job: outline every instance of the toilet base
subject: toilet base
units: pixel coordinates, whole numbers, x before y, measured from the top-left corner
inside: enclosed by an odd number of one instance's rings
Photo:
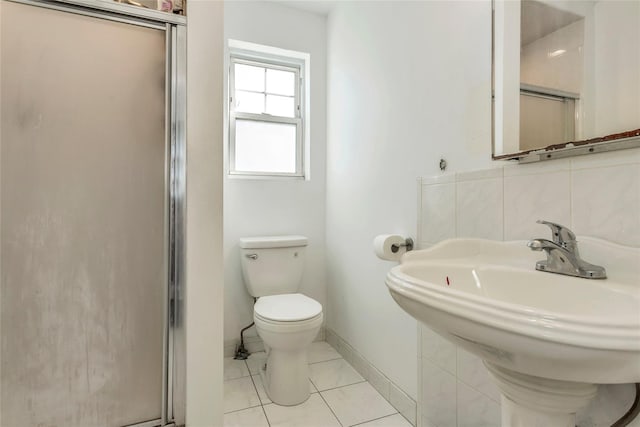
[[[307,354],[307,349],[305,348],[300,351],[283,351],[270,348],[268,354],[266,365],[266,369],[261,369],[260,373],[266,393],[273,402],[279,405],[288,406],[292,406],[300,404],[306,401],[310,396]]]

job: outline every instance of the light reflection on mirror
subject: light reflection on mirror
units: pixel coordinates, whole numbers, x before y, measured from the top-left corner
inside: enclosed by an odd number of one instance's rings
[[[586,140],[640,129],[640,1],[630,0],[571,1],[553,0],[494,0],[494,158],[499,158],[507,154],[527,152],[565,143],[581,143]]]

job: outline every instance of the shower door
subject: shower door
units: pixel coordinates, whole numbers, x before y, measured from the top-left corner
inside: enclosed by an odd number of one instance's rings
[[[169,25],[135,24],[122,17],[107,20],[98,13],[68,12],[52,1],[47,8],[38,3],[1,1],[1,41],[0,226],[1,426],[115,427],[140,424],[146,426],[168,424],[172,419],[167,389],[171,379],[170,335],[168,329],[169,288],[172,220],[171,187],[171,85],[167,83],[171,68]]]

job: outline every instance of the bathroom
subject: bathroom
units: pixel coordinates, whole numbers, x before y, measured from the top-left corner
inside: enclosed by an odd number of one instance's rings
[[[185,363],[186,425],[204,426],[231,425],[230,414],[251,408],[225,410],[225,368],[238,345],[240,330],[252,322],[253,301],[242,278],[239,239],[247,236],[302,235],[308,238],[301,292],[322,304],[324,322],[316,343],[328,343],[364,379],[386,402],[385,410],[366,419],[332,420],[338,424],[298,421],[299,425],[351,425],[390,419],[399,423],[377,425],[480,426],[500,425],[500,398],[478,358],[439,337],[402,310],[390,296],[384,277],[397,263],[376,259],[372,244],[378,234],[391,233],[414,238],[418,250],[453,237],[477,237],[498,240],[524,240],[548,236],[548,230],[534,221],[545,218],[568,226],[577,232],[640,248],[640,148],[529,164],[492,160],[492,1],[347,2],[265,1],[195,1],[187,1],[186,50],[186,188],[184,246],[186,358]],[[230,47],[247,47],[249,43],[308,55],[308,107],[304,178],[255,179],[229,175],[227,94]],[[603,388],[589,411],[579,413],[578,426],[610,425],[632,404],[632,385]],[[245,332],[245,344],[250,352],[261,352],[261,342],[254,327]],[[596,191],[597,210],[575,180],[579,174]],[[624,129],[636,129],[640,120],[636,105],[634,124]],[[266,415],[248,426],[271,421]],[[2,398],[10,392],[3,381]],[[637,75],[634,93],[640,90]],[[252,408],[263,407],[260,399]]]

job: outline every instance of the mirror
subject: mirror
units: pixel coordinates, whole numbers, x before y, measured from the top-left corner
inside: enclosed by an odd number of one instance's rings
[[[526,162],[635,147],[640,146],[640,1],[620,0],[493,0],[493,92],[492,113],[493,159],[516,159]]]

